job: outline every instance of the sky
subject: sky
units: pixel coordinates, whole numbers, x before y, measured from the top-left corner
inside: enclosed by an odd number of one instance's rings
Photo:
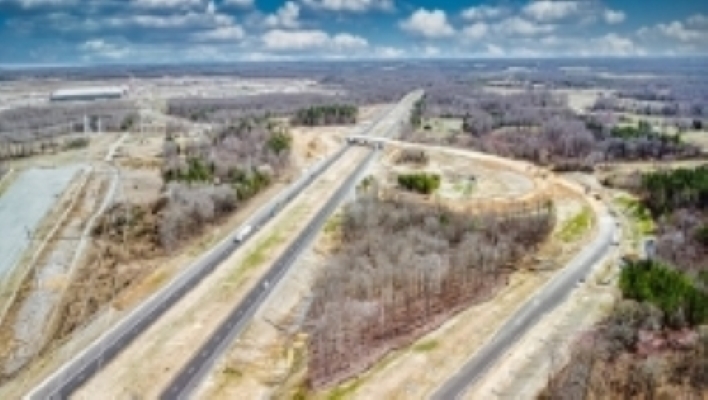
[[[708,55],[708,0],[525,0],[476,1],[434,0],[0,0],[0,64],[33,65],[214,62],[316,59],[481,58],[684,56]]]

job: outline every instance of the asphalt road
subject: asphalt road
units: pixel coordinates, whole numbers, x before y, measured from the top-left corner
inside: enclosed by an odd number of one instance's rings
[[[32,400],[66,399],[140,334],[155,321],[170,307],[200,282],[241,245],[235,238],[238,232],[247,225],[252,226],[252,230],[246,240],[270,220],[288,203],[349,149],[350,145],[345,145],[336,153],[311,167],[309,175],[304,175],[261,208],[247,221],[235,230],[222,241],[202,256],[168,284],[145,301],[133,311],[81,352],[46,379],[23,398]],[[395,107],[370,124],[364,130],[374,133],[379,130],[382,122],[390,127],[392,118],[395,122],[403,115],[402,104],[409,108],[412,98],[422,95],[422,91],[410,94]],[[251,310],[249,317],[255,310],[256,305],[263,301],[264,296],[254,291],[243,302],[243,310]],[[272,278],[279,277],[288,259],[283,259],[282,267],[279,263],[266,275]],[[224,332],[220,328],[209,340],[222,343],[224,338]],[[300,246],[304,245],[303,240],[310,236],[303,234],[299,240]],[[362,163],[359,168],[364,168],[369,162]],[[365,160],[371,160],[375,151]],[[241,315],[241,320],[246,321],[245,315]],[[293,254],[286,252],[284,256]]]
[[[270,269],[259,281],[243,300],[219,326],[209,339],[180,371],[161,395],[160,399],[185,399],[194,391],[202,379],[209,371],[217,359],[230,345],[241,331],[250,323],[251,319],[270,292],[301,253],[311,245],[318,232],[322,229],[327,220],[354,186],[362,172],[374,158],[378,151],[373,149],[365,159],[337,190],[296,239],[276,261]]]
[[[271,268],[259,281],[212,334],[210,338],[196,351],[194,355],[182,368],[159,397],[163,400],[188,399],[211,369],[219,357],[225,352],[235,339],[250,322],[253,316],[275,286],[304,250],[308,248],[329,217],[351,192],[378,154],[380,150],[372,150],[369,154],[345,180],[324,206],[308,224],[304,230],[276,261]],[[368,133],[388,136],[405,116],[415,100],[422,95],[422,90],[410,94],[381,118]]]
[[[25,399],[65,399],[99,370],[144,330],[160,317],[169,307],[188,292],[242,244],[235,241],[235,235],[243,226],[250,225],[254,228],[251,235],[267,222],[335,161],[350,147],[346,144],[336,153],[313,167],[311,174],[302,177],[257,211],[249,220],[191,265],[162,289],[154,294],[84,350],[26,395]]]
[[[529,329],[533,327],[545,314],[551,311],[564,300],[576,286],[589,272],[594,264],[598,261],[610,250],[615,232],[615,222],[610,215],[604,211],[598,218],[599,231],[595,239],[589,244],[561,271],[505,323],[495,336],[473,355],[460,370],[434,392],[431,398],[435,400],[449,400],[462,398],[469,387],[482,377],[487,370]]]

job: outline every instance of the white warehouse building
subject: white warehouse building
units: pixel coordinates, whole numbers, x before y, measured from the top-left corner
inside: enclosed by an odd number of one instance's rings
[[[128,93],[128,88],[124,86],[114,86],[110,87],[88,87],[78,88],[60,89],[52,93],[50,97],[50,101],[90,101],[95,100],[118,99],[126,97]]]

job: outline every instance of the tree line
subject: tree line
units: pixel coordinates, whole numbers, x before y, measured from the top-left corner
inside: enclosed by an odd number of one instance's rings
[[[358,115],[358,107],[353,105],[345,104],[329,104],[327,105],[313,106],[305,108],[299,109],[291,119],[291,125],[316,126],[343,125],[356,124]]]
[[[669,136],[656,133],[644,121],[637,127],[619,127],[613,115],[595,114],[579,117],[568,108],[563,98],[542,90],[530,90],[504,95],[500,95],[468,87],[450,87],[445,85],[428,89],[423,108],[427,117],[447,117],[462,118],[462,132],[453,132],[451,136],[427,135],[412,124],[405,134],[409,139],[424,141],[441,142],[470,147],[497,155],[526,159],[562,170],[578,169],[582,170],[591,169],[598,163],[616,160],[665,159],[689,158],[698,156],[701,152],[697,147],[680,141],[679,136]]]
[[[599,324],[575,343],[568,363],[554,376],[549,379],[548,384],[539,395],[539,399],[615,399],[638,398],[650,399],[671,398],[704,398],[708,390],[708,334],[698,327],[708,321],[708,295],[705,290],[705,283],[700,283],[669,265],[650,260],[639,260],[626,263],[621,273],[619,285],[623,298]]]

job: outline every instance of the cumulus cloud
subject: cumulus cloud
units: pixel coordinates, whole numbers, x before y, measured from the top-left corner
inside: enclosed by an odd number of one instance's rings
[[[237,41],[245,37],[245,33],[242,27],[238,25],[229,26],[219,27],[211,30],[193,33],[192,38],[196,41],[212,42],[225,41]]]
[[[696,15],[692,15],[687,19],[687,23],[689,26],[701,29],[708,29],[708,16],[701,14],[694,14]]]
[[[157,9],[184,9],[200,7],[204,7],[206,3],[202,0],[131,0],[130,3],[133,6],[138,8]]]
[[[78,0],[0,0],[0,5],[7,4],[29,10],[30,9],[40,8],[45,7],[63,7],[78,4]]]
[[[299,19],[300,7],[292,1],[286,1],[275,13],[267,16],[265,20],[265,24],[270,27],[295,28],[299,27],[300,24]]]
[[[84,53],[87,58],[92,58],[96,57],[103,58],[118,59],[126,57],[130,52],[129,48],[108,42],[102,39],[90,39],[79,45],[79,49]]]
[[[377,57],[390,59],[393,58],[400,58],[405,56],[406,54],[405,50],[398,48],[386,46],[376,48],[375,53],[374,53]]]
[[[523,8],[523,13],[527,16],[539,22],[552,22],[562,20],[579,14],[582,9],[580,1],[570,1],[560,0],[556,1],[546,0],[538,0],[529,4]]]
[[[538,24],[517,16],[505,19],[494,26],[495,31],[506,36],[532,36],[549,33],[555,30],[555,26],[547,24]]]
[[[654,40],[658,38],[663,38],[663,39],[690,45],[705,45],[708,41],[708,17],[700,14],[696,14],[689,17],[684,21],[674,21],[666,23],[660,23],[652,27],[642,27],[637,32],[639,37],[646,40]]]
[[[400,22],[399,26],[404,30],[412,34],[431,39],[435,39],[452,36],[455,32],[454,28],[448,22],[447,17],[444,11],[437,9],[430,11],[419,7],[408,19]]]
[[[629,56],[642,54],[641,50],[637,48],[634,42],[630,38],[624,37],[614,33],[608,33],[606,35],[596,38],[590,40],[591,46],[589,46],[595,50],[582,55],[591,56],[601,55],[614,56]]]
[[[611,24],[618,24],[624,21],[626,17],[625,13],[621,11],[606,9],[604,12],[603,16],[606,23]]]
[[[695,29],[687,28],[681,21],[674,21],[667,24],[658,24],[657,28],[664,36],[684,42],[695,41],[706,37],[707,32],[703,32]]]
[[[340,12],[345,12],[362,13],[373,10],[391,11],[395,8],[393,0],[302,0],[302,4],[310,8],[317,10],[322,10]]]
[[[485,46],[486,48],[486,54],[487,56],[496,57],[501,57],[505,55],[506,54],[505,50],[501,47],[490,43]]]
[[[368,41],[362,37],[344,33],[337,34],[332,36],[325,32],[320,30],[305,30],[289,31],[277,29],[266,32],[262,37],[262,41],[266,49],[276,51],[317,51],[330,50],[337,51],[360,50],[364,49],[368,47]]]
[[[480,6],[472,7],[466,9],[462,11],[461,15],[463,19],[474,21],[479,20],[496,18],[501,17],[507,14],[508,10],[503,7],[498,7],[483,5]]]
[[[479,22],[465,27],[462,31],[464,38],[472,40],[477,40],[482,38],[486,35],[489,30],[489,28],[487,24],[483,22]]]
[[[171,14],[163,15],[143,14],[128,16],[117,16],[107,18],[98,22],[86,21],[96,24],[101,24],[105,28],[130,28],[134,27],[156,29],[177,29],[200,28],[208,28],[218,26],[229,26],[234,24],[234,20],[232,16],[221,14],[211,14],[188,12],[189,13]]]

